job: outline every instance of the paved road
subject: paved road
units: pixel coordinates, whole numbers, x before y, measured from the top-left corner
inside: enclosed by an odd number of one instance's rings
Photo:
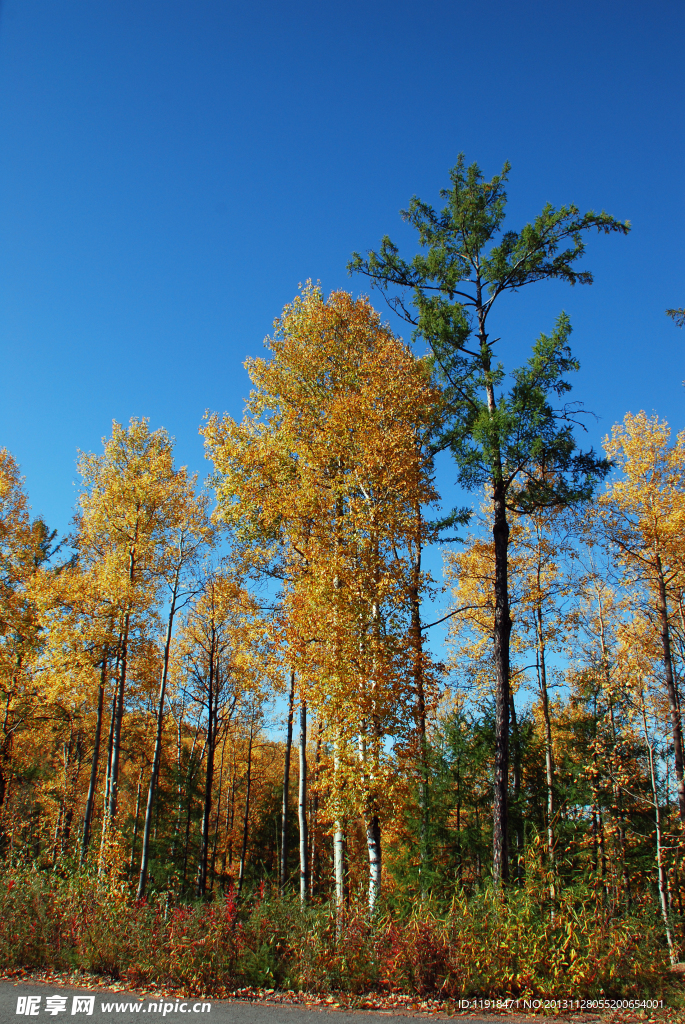
[[[0,1024],[17,1024],[21,1021],[45,1024],[50,1021],[77,1024],[159,1024],[163,1019],[165,1024],[370,1024],[370,1017],[380,1017],[389,1024],[409,1024],[410,1015],[397,1015],[383,1011],[351,1012],[284,1005],[273,1005],[240,1001],[190,999],[186,1001],[168,998],[159,1000],[141,999],[136,995],[119,992],[112,993],[45,984],[32,984],[0,982]],[[459,1018],[460,1024],[493,1024],[493,1016],[486,1020],[475,1018]]]

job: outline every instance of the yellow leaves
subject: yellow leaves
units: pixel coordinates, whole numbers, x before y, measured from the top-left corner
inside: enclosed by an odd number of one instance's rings
[[[511,648],[514,654],[524,656],[526,662],[539,663],[542,651],[559,652],[568,641],[568,616],[560,611],[561,604],[569,592],[568,567],[569,543],[564,515],[546,511],[515,518],[510,527],[508,567],[509,602],[512,621]],[[448,640],[452,650],[452,665],[468,677],[469,685],[481,693],[490,693],[494,684],[494,669],[491,656],[495,613],[495,559],[491,517],[487,513],[479,518],[483,533],[471,536],[464,548],[449,552],[445,558],[445,578],[452,591],[452,608],[455,613],[450,621]],[[521,681],[521,675],[513,669],[511,679],[514,692]]]
[[[6,448],[1,448],[0,453],[0,544],[3,550],[9,545],[16,544],[19,537],[28,533],[29,529],[28,502],[23,490],[23,482],[20,476],[18,464],[11,454]]]
[[[268,677],[269,667],[270,635],[256,600],[233,578],[225,572],[216,572],[207,577],[201,592],[191,606],[181,632],[179,651],[180,657],[188,660],[199,677],[204,679],[211,671],[222,677],[231,690],[245,697],[249,692],[258,693]]]
[[[18,465],[7,449],[1,448],[0,453],[0,636],[11,628],[11,621],[19,614],[19,595],[28,584],[42,558],[41,545],[47,534],[47,530],[40,519],[31,524],[28,503]]]
[[[173,460],[173,441],[163,429],[150,431],[147,420],[133,418],[127,428],[114,421],[111,438],[103,440],[103,455],[81,454],[78,462],[83,482],[75,541],[80,565],[84,571],[92,573],[102,599],[116,619],[135,610],[143,614],[152,612],[160,595],[160,587],[173,576],[178,562],[188,562],[189,552],[212,540],[212,533],[207,520],[207,497],[194,495],[195,480],[188,477],[184,468],[176,470]]]
[[[619,557],[633,567],[655,565],[655,559],[660,557],[666,570],[674,573],[683,571],[683,538],[685,534],[685,430],[677,436],[675,444],[671,444],[671,430],[666,422],[641,412],[636,415],[627,414],[622,424],[614,425],[611,438],[606,438],[604,445],[607,454],[615,463],[621,475],[613,481],[600,501],[599,518],[618,550]]]
[[[176,517],[182,488],[176,486],[185,476],[185,471],[175,471],[173,464],[173,444],[164,429],[150,432],[147,420],[132,419],[127,429],[114,421],[111,438],[103,439],[104,451],[100,456],[81,453],[77,464],[84,484],[79,503],[81,510],[79,521],[81,547],[87,549],[89,545],[98,553],[119,551],[124,559],[130,559],[134,550],[136,561],[144,561],[150,547]]]
[[[235,496],[240,493],[240,509],[249,513],[268,537],[284,522],[301,537],[323,504],[330,509],[332,495],[338,494],[350,503],[345,512],[365,520],[371,494],[365,484],[373,480],[373,500],[422,487],[422,500],[433,499],[425,466],[416,458],[417,436],[431,421],[437,394],[409,350],[385,328],[366,300],[354,300],[345,292],[334,293],[326,303],[317,289],[307,288],[276,322],[276,338],[266,340],[273,357],[270,361],[252,359],[246,363],[255,387],[242,425],[212,416],[202,434],[219,475],[217,483],[221,515],[236,524]]]
[[[216,469],[215,484],[221,517],[252,550],[254,563],[265,565],[284,582],[281,625],[289,662],[297,670],[299,691],[329,727],[329,738],[338,745],[337,793],[344,783],[350,793],[365,774],[364,791],[390,778],[387,737],[407,736],[415,722],[415,671],[424,672],[427,691],[431,678],[420,652],[420,637],[411,633],[412,600],[417,602],[428,581],[418,567],[418,552],[429,534],[420,507],[435,500],[431,460],[425,442],[440,403],[427,368],[382,322],[367,300],[336,291],[325,302],[319,289],[308,285],[276,322],[274,336],[265,342],[271,359],[248,360],[247,367],[254,386],[242,424],[212,415],[202,433]]]
[[[31,590],[34,579],[45,556],[45,546],[50,540],[47,529],[41,520],[31,522],[28,503],[18,465],[10,453],[4,447],[0,452],[0,687],[6,697],[24,687],[38,648],[38,626]]]

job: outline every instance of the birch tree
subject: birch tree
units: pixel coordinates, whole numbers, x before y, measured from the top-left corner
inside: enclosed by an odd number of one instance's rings
[[[336,888],[339,900],[342,889],[342,828],[345,814],[361,814],[367,831],[370,869],[369,902],[375,908],[381,877],[381,820],[390,772],[387,740],[406,736],[408,724],[416,721],[415,676],[407,668],[412,606],[426,587],[426,575],[416,571],[407,547],[428,534],[428,527],[417,520],[416,507],[434,501],[431,461],[425,445],[437,397],[429,372],[383,324],[367,302],[339,292],[324,301],[319,289],[308,287],[276,322],[275,338],[266,340],[272,360],[249,360],[248,369],[255,386],[243,424],[212,416],[204,434],[218,473],[215,478],[222,518],[240,534],[269,545],[283,582],[282,622],[291,664],[297,668],[300,695],[327,726],[337,765],[331,776],[335,807]]]
[[[6,839],[2,821],[12,778],[13,753],[18,733],[30,726],[41,697],[34,679],[36,659],[43,641],[39,619],[36,612],[36,575],[49,558],[54,537],[41,519],[31,520],[28,500],[18,464],[6,447],[0,450],[0,773],[0,848]]]
[[[167,613],[157,706],[155,740],[145,813],[137,898],[142,900],[146,889],[150,837],[153,811],[162,755],[165,700],[169,675],[173,634],[176,615],[184,606],[194,593],[196,581],[192,574],[193,568],[197,568],[199,560],[213,540],[207,512],[207,495],[195,495],[196,480],[183,480],[173,518],[169,520],[165,548],[161,552],[157,576],[166,586]]]
[[[663,687],[668,703],[681,828],[685,831],[685,768],[682,724],[674,668],[671,619],[683,586],[685,563],[685,430],[678,435],[674,444],[670,444],[670,429],[665,422],[641,412],[636,415],[627,414],[623,423],[614,427],[610,438],[605,439],[605,450],[620,471],[603,496],[595,522],[602,527],[613,546],[624,572],[624,584],[632,589],[645,588],[645,607],[653,622],[660,649]]]
[[[114,610],[118,634],[116,646],[116,691],[114,695],[108,773],[107,804],[104,824],[105,832],[114,822],[117,816],[124,712],[132,649],[147,640],[159,598],[160,582],[158,571],[169,533],[177,517],[178,505],[187,483],[185,471],[174,468],[172,440],[162,428],[151,432],[145,419],[132,419],[127,429],[114,421],[111,438],[103,439],[103,455],[81,453],[78,465],[83,482],[76,521],[79,563],[86,569],[98,570],[101,589]]]

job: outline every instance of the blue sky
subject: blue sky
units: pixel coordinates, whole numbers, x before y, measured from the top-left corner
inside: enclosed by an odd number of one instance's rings
[[[683,131],[685,9],[680,0],[468,3],[457,0],[328,3],[205,0],[3,0],[0,19],[0,438],[20,462],[34,512],[65,531],[75,498],[75,450],[97,450],[112,421],[144,415],[176,436],[178,461],[207,474],[197,429],[206,408],[239,416],[249,387],[241,361],[258,353],[274,318],[307,278],[319,279],[325,291],[341,287],[363,292],[365,281],[346,277],[350,251],[370,249],[387,232],[411,255],[414,237],[397,216],[414,193],[435,203],[460,150],[490,176],[511,161],[508,225],[519,227],[548,202],[605,210],[634,224],[630,237],[592,238],[585,263],[596,275],[591,289],[543,283],[503,300],[493,325],[508,365],[523,359],[530,343],[565,308],[574,323],[573,347],[582,364],[573,393],[601,418],[588,426],[593,444],[628,410],[654,410],[682,429],[685,337],[662,312],[684,304]]]

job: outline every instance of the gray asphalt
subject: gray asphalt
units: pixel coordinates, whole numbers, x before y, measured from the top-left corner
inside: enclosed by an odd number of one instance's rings
[[[49,1021],[68,1021],[74,1024],[155,1024],[164,1020],[164,1024],[278,1024],[324,1024],[323,1015],[327,1024],[370,1024],[371,1017],[381,1017],[390,1024],[407,1024],[411,1017],[428,1015],[400,1015],[385,1011],[352,1012],[285,1005],[274,1005],[235,1000],[213,1000],[164,998],[153,1000],[122,992],[95,991],[64,986],[5,981],[0,983],[0,1024],[23,1021],[45,1024]],[[493,1024],[493,1016],[487,1018],[457,1018],[465,1024]]]

